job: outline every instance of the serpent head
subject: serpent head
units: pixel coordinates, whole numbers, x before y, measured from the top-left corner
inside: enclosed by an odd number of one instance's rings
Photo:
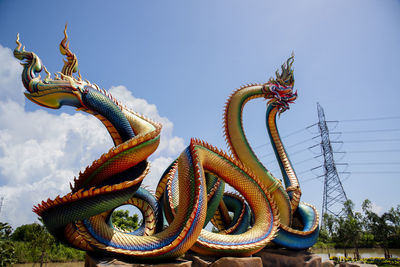
[[[273,105],[279,107],[279,114],[289,109],[289,104],[294,103],[297,97],[297,91],[294,91],[294,79],[292,66],[294,59],[293,53],[292,55],[281,67],[282,70],[280,74],[278,70],[276,72],[276,78],[271,78],[268,82],[264,84],[263,89],[266,99],[270,99],[268,102],[269,105]]]
[[[76,79],[72,74],[77,71],[78,62],[75,55],[69,49],[67,39],[66,30],[65,28],[64,33],[65,36],[60,45],[60,51],[67,59],[61,72],[52,79],[50,74],[42,64],[39,57],[35,53],[26,51],[22,48],[18,34],[16,42],[18,46],[14,50],[14,56],[19,59],[24,61],[22,64],[24,67],[22,75],[22,79],[24,86],[28,91],[24,94],[28,99],[37,104],[48,108],[57,109],[64,105],[74,106],[78,109],[101,117],[103,121],[108,121],[118,134],[117,143],[128,140],[134,136],[133,130],[121,110],[119,103],[113,98],[105,90],[101,89],[95,84],[82,80],[80,74]],[[43,70],[47,73],[46,77],[42,80],[39,73]],[[108,127],[112,127],[107,123]]]
[[[23,62],[20,64],[24,66],[22,74],[22,79],[24,86],[28,91],[24,94],[28,99],[37,104],[48,108],[57,109],[64,105],[69,105],[78,108],[83,108],[82,95],[87,91],[88,83],[81,80],[80,75],[79,78],[73,78],[72,73],[77,71],[77,58],[70,52],[64,38],[64,39],[60,45],[60,49],[63,54],[67,56],[68,61],[65,61],[63,71],[55,75],[54,79],[52,79],[50,74],[42,63],[39,57],[33,52],[26,51],[19,41],[19,35],[17,35],[17,46],[14,50],[14,56]],[[46,73],[46,76],[42,81],[40,73],[43,69]]]

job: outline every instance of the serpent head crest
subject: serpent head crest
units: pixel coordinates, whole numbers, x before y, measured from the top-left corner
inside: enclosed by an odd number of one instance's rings
[[[293,72],[292,65],[294,61],[294,55],[293,52],[291,56],[281,67],[281,74],[278,69],[275,73],[277,78],[271,78],[264,86],[265,97],[269,99],[268,104],[274,105],[279,108],[279,114],[289,109],[289,104],[294,102],[297,97],[297,91],[293,91],[294,83],[294,77]]]
[[[22,79],[24,86],[27,90],[25,96],[34,103],[49,108],[57,109],[64,105],[69,105],[78,108],[87,108],[82,100],[83,94],[87,93],[89,87],[99,91],[98,86],[87,81],[83,81],[78,68],[78,60],[75,54],[70,51],[67,33],[67,24],[64,30],[64,38],[60,44],[60,51],[62,55],[66,56],[62,70],[52,78],[50,74],[42,63],[40,59],[35,53],[27,51],[23,48],[21,49],[22,45],[19,40],[19,35],[17,35],[16,42],[17,46],[14,50],[14,56],[23,62],[21,63],[24,67],[22,75]],[[46,73],[46,77],[41,79],[40,74],[43,69]],[[76,78],[72,75],[78,71],[79,76]]]

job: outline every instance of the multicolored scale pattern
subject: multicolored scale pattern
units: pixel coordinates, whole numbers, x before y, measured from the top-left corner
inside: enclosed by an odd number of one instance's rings
[[[276,122],[277,115],[281,113],[281,109],[288,110],[288,104],[281,106],[281,101],[291,102],[297,97],[297,93],[289,94],[290,87],[279,86],[285,90],[280,96],[277,102],[273,97],[268,104],[266,118],[268,133],[284,179],[285,186],[264,167],[250,146],[244,134],[242,118],[242,112],[245,104],[252,99],[261,98],[271,99],[270,97],[280,93],[278,88],[274,85],[274,91],[270,93],[269,89],[270,83],[265,84],[253,84],[245,86],[235,91],[228,100],[225,109],[224,124],[225,122],[225,137],[232,153],[235,157],[254,172],[257,177],[259,177],[268,188],[276,202],[280,213],[280,228],[276,238],[272,241],[280,246],[292,249],[306,249],[314,245],[317,240],[319,232],[319,217],[318,212],[314,206],[300,202],[301,192],[298,180],[292,165],[281,140],[277,127]],[[295,229],[291,227],[294,217],[303,224],[303,229]]]
[[[59,108],[64,105],[73,106],[98,118],[105,126],[116,145],[96,160],[75,178],[70,193],[43,202],[32,209],[41,217],[49,231],[60,240],[82,250],[109,254],[130,256],[139,260],[159,260],[179,257],[190,249],[202,254],[213,255],[248,256],[260,250],[272,241],[281,246],[296,249],[304,249],[313,245],[318,235],[318,214],[313,206],[300,202],[301,193],[296,176],[285,151],[276,126],[276,115],[289,108],[289,104],[296,98],[297,94],[292,92],[293,81],[290,58],[276,79],[261,85],[249,85],[236,90],[228,100],[225,111],[225,134],[232,156],[198,139],[192,139],[189,145],[162,175],[154,195],[139,186],[150,169],[147,159],[157,148],[160,141],[161,125],[123,106],[108,93],[96,85],[72,75],[78,70],[77,57],[70,51],[65,28],[60,50],[67,58],[61,72],[52,79],[36,54],[24,50],[17,37],[17,48],[13,51],[16,58],[23,60],[22,82],[27,90],[26,97],[39,105],[49,108]],[[285,181],[285,187],[260,163],[245,137],[242,122],[242,111],[245,104],[255,98],[269,98],[267,113],[267,126]],[[116,208],[123,205],[134,205],[143,213],[143,222],[137,231],[123,232],[112,224],[111,215]],[[209,221],[221,232],[215,233],[203,229]],[[234,188],[238,193],[224,193],[225,183]],[[296,230],[291,226],[294,219],[304,226]],[[48,74],[43,81],[37,74],[43,70]]]

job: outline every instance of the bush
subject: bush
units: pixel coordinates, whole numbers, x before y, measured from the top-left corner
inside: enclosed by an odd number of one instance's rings
[[[346,257],[338,256],[340,257],[334,256],[333,256],[329,258],[336,263],[334,264],[338,264],[344,262],[358,262],[368,264],[374,264],[379,266],[383,266],[387,265],[392,266],[400,266],[400,259],[398,258],[392,258],[386,259],[382,257],[362,258],[358,261],[350,257]]]
[[[0,266],[5,266],[10,265],[16,262],[16,251],[15,247],[13,243],[10,239],[10,235],[12,231],[12,230],[11,226],[6,223],[1,223],[0,221]]]
[[[37,223],[23,225],[17,228],[11,236],[12,242],[15,247],[15,254],[16,262],[21,263],[50,262],[82,261],[84,260],[85,252],[66,246],[54,239],[48,232],[45,227]]]

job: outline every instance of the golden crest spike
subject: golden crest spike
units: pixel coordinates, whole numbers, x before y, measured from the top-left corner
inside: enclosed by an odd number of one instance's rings
[[[64,29],[64,37],[63,41],[67,42],[66,43],[66,44],[67,49],[69,45],[67,41],[68,40],[67,29],[67,22]]]
[[[78,80],[81,81],[82,81],[82,77],[79,69],[78,72]]]
[[[19,41],[19,33],[17,33],[16,40],[17,47],[16,50],[20,50],[22,45]]]
[[[44,65],[43,68],[46,73],[45,81],[46,80],[47,80],[51,79],[51,75],[50,72],[49,73],[47,69]]]
[[[278,83],[284,86],[293,86],[294,82],[294,79],[292,67],[294,60],[294,53],[292,52],[290,57],[287,59],[285,63],[281,65],[281,73],[279,73],[279,69],[275,71],[276,77],[272,78],[268,81],[271,83]]]
[[[67,51],[65,50],[68,50],[69,46],[69,42],[66,40],[68,40],[67,29],[67,22],[64,29],[64,37],[60,44],[59,48],[62,55],[66,55]]]

